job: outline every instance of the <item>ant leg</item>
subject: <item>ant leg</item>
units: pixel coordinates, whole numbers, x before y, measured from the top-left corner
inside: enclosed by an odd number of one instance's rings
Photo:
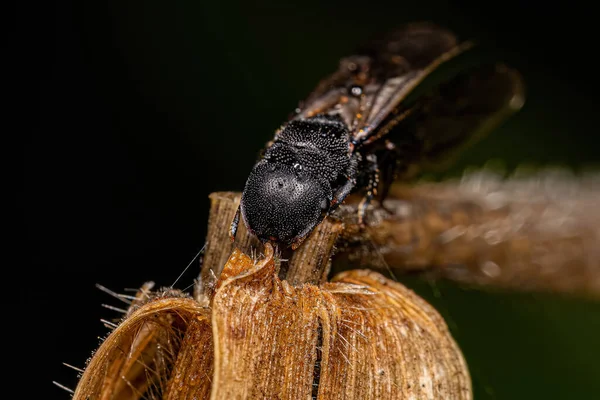
[[[355,153],[350,160],[350,166],[348,169],[346,178],[347,178],[346,183],[342,186],[333,194],[333,198],[331,202],[329,212],[331,212],[337,208],[354,188],[356,185],[356,177],[358,169],[358,164],[361,158],[360,153]]]
[[[379,183],[380,177],[380,171],[378,167],[377,157],[373,154],[371,154],[366,157],[367,165],[367,172],[369,180],[367,186],[367,192],[365,196],[359,204],[358,209],[358,222],[361,227],[365,227],[364,221],[364,217],[368,206],[373,198],[373,197],[377,196],[377,191]]]
[[[337,208],[344,200],[356,185],[356,179],[352,178],[347,180],[345,184],[336,191],[331,202],[329,211],[331,212]]]
[[[295,239],[291,244],[291,248],[292,250],[296,250],[305,240],[309,235],[310,234],[307,234],[303,236]]]
[[[234,241],[239,223],[240,217],[240,207],[238,206],[237,210],[234,217],[230,227],[230,231],[229,236],[232,242]]]

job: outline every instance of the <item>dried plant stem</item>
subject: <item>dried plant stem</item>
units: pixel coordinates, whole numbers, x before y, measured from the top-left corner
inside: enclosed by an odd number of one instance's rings
[[[289,267],[285,277],[290,284],[297,286],[304,283],[317,284],[325,282],[330,269],[331,257],[334,247],[343,228],[343,223],[328,218],[323,221],[315,230],[301,247],[294,252],[289,261]]]
[[[600,186],[597,176],[580,179],[559,174],[549,174],[503,180],[490,173],[480,173],[467,176],[457,182],[394,185],[383,207],[375,203],[368,211],[366,229],[357,226],[356,209],[359,197],[350,197],[335,216],[337,220],[329,219],[308,239],[312,244],[301,246],[291,258],[285,277],[295,284],[323,282],[323,274],[327,273],[326,257],[336,239],[337,250],[333,257],[333,270],[367,266],[383,270],[390,268],[394,273],[421,272],[484,288],[550,292],[600,298]],[[239,193],[213,193],[208,240],[222,241],[239,201]],[[207,274],[217,278],[233,247],[212,247],[213,253],[207,253],[204,263],[214,269],[202,272],[203,282],[209,282]],[[247,232],[241,222],[236,245],[246,253],[254,246],[262,246]],[[309,269],[296,269],[294,265],[303,265],[307,259],[316,263]],[[321,256],[304,252],[320,252]]]
[[[262,251],[262,245],[258,239],[248,233],[243,222],[240,222],[235,243],[229,240],[230,227],[240,202],[241,194],[232,192],[216,192],[209,195],[211,201],[206,242],[206,251],[203,258],[203,266],[199,279],[199,284],[195,289],[194,297],[205,303],[212,295],[216,283],[224,266],[236,245],[244,252]]]
[[[600,298],[600,189],[600,175],[591,175],[581,178],[550,170],[521,178],[515,177],[505,180],[489,172],[480,172],[467,175],[460,181],[394,186],[385,205],[387,212],[380,207],[373,207],[369,214],[370,222],[367,230],[361,230],[356,224],[355,201],[348,204],[340,217],[346,223],[339,251],[334,263],[345,268],[368,265],[381,268],[390,267],[396,273],[420,271],[463,283],[490,289],[501,288],[534,292],[549,292],[596,298]]]
[[[209,298],[214,288],[214,285],[230,255],[235,247],[248,254],[264,253],[264,245],[248,232],[243,222],[239,224],[238,230],[234,243],[228,239],[230,226],[239,205],[241,194],[232,192],[217,192],[210,195],[211,205],[210,209],[206,251],[203,263],[206,267],[202,269],[200,279],[201,284],[196,291],[196,298]],[[326,280],[331,264],[331,254],[343,227],[342,222],[331,219],[325,219],[314,231],[300,248],[293,252],[287,249],[280,249],[282,258],[279,275],[293,285],[299,285],[304,283],[319,284]],[[217,242],[221,245],[210,245]]]

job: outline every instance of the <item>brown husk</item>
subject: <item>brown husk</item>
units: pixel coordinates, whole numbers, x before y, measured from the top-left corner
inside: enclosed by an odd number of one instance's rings
[[[148,398],[181,399],[310,399],[472,399],[471,385],[467,367],[460,351],[439,314],[411,291],[375,272],[364,270],[348,271],[321,285],[302,284],[295,287],[278,277],[273,247],[266,245],[264,257],[257,261],[235,249],[216,283],[209,307],[204,307],[194,300],[173,291],[157,294],[135,309],[107,338],[91,360],[76,390],[74,399],[135,399]]]

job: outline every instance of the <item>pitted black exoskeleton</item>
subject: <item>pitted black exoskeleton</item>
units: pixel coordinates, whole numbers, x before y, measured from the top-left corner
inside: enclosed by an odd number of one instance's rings
[[[357,55],[342,59],[338,70],[322,82],[284,126],[277,132],[248,177],[242,196],[240,206],[231,227],[231,235],[233,239],[241,216],[248,230],[262,241],[272,241],[297,248],[320,222],[337,208],[352,191],[364,190],[364,198],[358,208],[358,222],[363,225],[366,207],[376,195],[382,202],[392,181],[400,176],[406,178],[413,176],[418,170],[439,164],[447,154],[480,137],[523,105],[523,90],[520,75],[503,65],[483,65],[449,78],[414,100],[404,101],[421,81],[440,66],[472,46],[469,42],[459,43],[452,33],[430,24],[412,24],[393,32],[382,40],[373,41]]]
[[[266,149],[262,158],[254,167],[247,181],[240,204],[240,211],[243,219],[250,231],[264,241],[268,240],[293,244],[299,242],[308,235],[321,220],[338,206],[355,186],[360,153],[353,153],[351,149],[348,129],[337,115],[320,115],[311,118],[293,120],[280,130],[271,145]]]

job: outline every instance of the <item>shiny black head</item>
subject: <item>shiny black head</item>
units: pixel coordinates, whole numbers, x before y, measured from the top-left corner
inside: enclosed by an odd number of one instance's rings
[[[278,242],[288,245],[300,242],[314,229],[327,213],[332,197],[332,191],[328,182],[304,173],[299,165],[294,166],[278,163],[271,163],[262,160],[253,169],[247,181],[242,196],[240,205],[242,218],[249,231],[255,235],[262,241],[271,241]]]

